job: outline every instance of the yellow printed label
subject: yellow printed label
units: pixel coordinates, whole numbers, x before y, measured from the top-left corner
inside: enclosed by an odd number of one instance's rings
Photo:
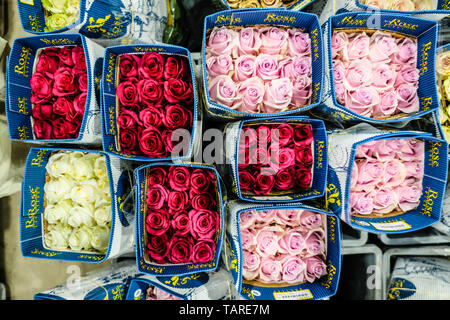
[[[231,24],[236,23],[241,23],[242,21],[240,17],[234,17],[233,15],[227,16],[223,15],[219,15],[216,20],[215,23],[215,24],[222,23],[227,23]]]
[[[329,259],[327,269],[328,273],[325,282],[321,283],[321,285],[327,289],[330,289],[335,275],[337,270],[330,260]]]
[[[112,84],[114,84],[114,77],[115,79],[114,73],[114,69],[116,58],[116,54],[112,53],[111,52],[110,57],[108,63],[108,70],[106,76],[106,81]]]
[[[42,149],[37,152],[36,157],[31,160],[31,165],[34,166],[42,167],[43,161],[44,163],[44,158],[46,155],[48,150]]]
[[[311,31],[311,41],[313,49],[312,51],[313,61],[314,62],[316,62],[318,60],[320,52],[318,42],[319,44],[318,37],[318,30],[317,28]],[[314,99],[313,100],[314,102]]]
[[[353,19],[353,17],[349,16],[345,17],[341,20],[341,21],[337,23],[337,25],[341,25],[356,26],[362,26],[366,23],[367,19]]]
[[[199,278],[200,276],[200,274],[195,274],[188,276],[184,277],[174,276],[169,280],[165,281],[166,284],[173,286],[179,286],[187,284],[190,280],[194,280]]]
[[[296,22],[296,17],[290,16],[276,15],[278,14],[269,13],[265,19],[264,18],[264,22],[269,22],[288,23],[292,23],[292,24]]]
[[[36,32],[40,32],[43,31],[41,25],[39,21],[39,17],[36,15],[30,15],[28,16],[30,24],[32,31]]]
[[[388,22],[383,26],[386,27],[395,28],[399,29],[416,30],[416,28],[419,26],[416,24],[410,24],[405,22],[401,20],[396,18]]]
[[[433,142],[431,145],[431,150],[429,154],[429,165],[432,167],[439,167],[439,155],[440,149],[438,148],[442,146],[442,142]]]
[[[22,51],[21,51],[19,60],[17,65],[15,65],[14,69],[15,73],[17,73],[23,75],[24,77],[28,77],[29,75],[29,67],[31,52],[32,49],[28,47],[22,47]]]
[[[38,221],[37,214],[39,213],[40,195],[40,189],[41,188],[37,187],[31,189],[31,197],[30,208],[27,213],[27,219],[25,222],[25,227],[26,229],[31,228],[37,228],[38,226],[37,219]]]
[[[420,57],[420,59],[421,57],[419,66],[420,68],[420,76],[423,76],[428,70],[428,59],[429,55],[428,52],[432,47],[432,43],[431,41],[427,43],[422,45]]]
[[[323,150],[325,146],[324,141],[317,141],[317,155],[316,164],[316,168],[319,169],[323,168]]]
[[[429,187],[426,187],[424,191],[424,195],[426,196],[425,202],[424,200],[421,210],[421,214],[426,216],[431,217],[432,210],[433,208],[434,202],[438,197],[439,193],[438,192],[433,190]]]

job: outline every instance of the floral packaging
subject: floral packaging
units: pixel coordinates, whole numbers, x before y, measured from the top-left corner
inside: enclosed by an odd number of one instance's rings
[[[110,266],[81,275],[78,283],[69,281],[54,288],[38,293],[34,294],[34,300],[125,300],[132,280],[140,274],[137,271],[133,260],[125,260],[120,262],[113,262]]]
[[[238,9],[261,8],[285,8],[289,10],[295,11],[299,11],[314,1],[314,0],[301,1],[295,0],[220,0],[223,5],[228,9]]]
[[[23,256],[56,260],[88,262],[100,262],[134,251],[134,215],[131,198],[131,174],[129,165],[124,161],[101,152],[75,149],[32,148],[27,158],[24,181],[22,187],[20,226],[21,230],[21,248]]]
[[[413,131],[379,130],[367,124],[360,124],[345,130],[337,130],[329,133],[329,169],[326,193],[327,206],[343,220],[354,228],[362,231],[393,234],[413,231],[425,228],[440,220],[446,183],[448,164],[448,145],[446,141],[435,137],[428,133]]]
[[[395,124],[417,118],[437,110],[439,105],[435,88],[427,84],[435,82],[434,58],[438,26],[437,22],[405,15],[382,13],[371,14],[354,12],[335,15],[329,18],[324,28],[325,37],[326,65],[329,71],[323,97],[323,104],[317,109],[318,113],[325,114],[337,123],[354,123],[360,121],[378,124]]]
[[[131,280],[130,286],[126,298],[128,300],[233,300],[236,296],[230,275],[226,269],[221,268],[217,271],[196,273],[182,276],[157,277],[143,274]]]
[[[439,120],[446,140],[450,142],[450,117],[449,113],[450,93],[450,46],[446,45],[437,49],[437,53],[436,60],[437,84],[438,92],[440,101],[439,116]]]
[[[108,47],[105,52],[102,87],[103,148],[105,152],[127,159],[142,161],[151,161],[187,159],[193,156],[197,151],[200,145],[201,125],[201,116],[198,106],[195,78],[189,50],[181,47],[165,45],[122,45],[124,46]]]
[[[104,49],[82,35],[78,34],[54,34],[43,36],[33,36],[15,39],[8,59],[7,66],[6,112],[11,140],[40,144],[49,143],[58,143],[96,145],[101,145],[99,93],[96,84],[101,73],[101,65]]]
[[[305,300],[309,299],[318,300],[333,296],[336,292],[339,280],[341,259],[340,246],[340,232],[339,219],[329,212],[301,204],[277,205],[259,205],[233,201],[228,204],[228,220],[226,234],[226,242],[223,252],[223,257],[226,262],[227,267],[231,272],[236,289],[243,298],[249,300]]]
[[[203,92],[205,99],[207,116],[217,120],[238,119],[248,117],[268,117],[289,114],[297,114],[313,108],[320,102],[323,79],[322,35],[321,28],[315,15],[287,10],[275,10],[244,9],[218,12],[205,18],[204,35],[202,51],[203,61]]]
[[[327,176],[327,138],[324,124],[321,120],[298,116],[254,119],[231,122],[223,129],[226,136],[226,163],[224,167],[224,176],[228,177],[227,182],[231,185],[231,189],[241,200],[256,202],[292,202],[320,197],[324,194]]]
[[[158,1],[140,0],[131,2],[127,0],[70,0],[66,1],[46,0],[35,0],[33,1],[17,1],[20,19],[24,30],[28,32],[40,35],[65,32],[79,32],[89,38],[102,45],[107,46],[133,42],[155,42],[162,41],[163,32],[168,13],[166,1]]]
[[[205,271],[211,271],[217,269],[221,250],[224,225],[224,211],[223,207],[225,191],[218,173],[215,168],[209,165],[186,163],[177,164],[160,162],[141,166],[134,170],[136,221],[136,237],[137,241],[136,250],[137,265],[140,272],[156,276],[182,275]]]

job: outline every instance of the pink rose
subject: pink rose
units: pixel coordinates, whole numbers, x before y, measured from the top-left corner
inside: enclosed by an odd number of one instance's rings
[[[243,267],[242,265],[243,278],[249,281],[255,279],[259,274],[259,269],[261,264],[261,260],[260,256],[256,253],[245,250],[243,250]]]
[[[397,41],[398,50],[394,56],[393,61],[400,66],[404,64],[408,64],[412,66],[416,66],[417,60],[417,46],[416,42],[411,39],[407,37],[403,37],[405,38],[399,39]]]
[[[389,187],[393,187],[397,186],[401,184],[405,181],[407,172],[406,168],[402,162],[396,159],[391,160],[385,164],[384,177],[383,185]]]
[[[271,223],[274,218],[277,211],[278,210],[262,210],[256,212],[255,216],[258,227],[262,227]]]
[[[347,34],[348,33],[342,32],[333,31],[333,33],[331,39],[332,54],[332,58],[335,59],[339,57],[344,61],[348,61],[348,44],[349,40]]]
[[[383,214],[392,212],[396,207],[397,207],[398,203],[397,197],[395,193],[392,189],[387,187],[383,187],[383,188],[375,190],[374,197],[373,195],[374,213],[376,213]]]
[[[293,106],[298,107],[304,106],[309,104],[310,99],[312,95],[312,80],[310,77],[304,76],[299,76],[292,82],[293,88],[293,93],[291,103]]]
[[[153,185],[148,188],[147,193],[147,197],[146,202],[149,209],[160,209],[164,206],[166,201],[168,200],[168,196],[169,194],[165,187],[161,185]]]
[[[249,27],[244,27],[239,31],[238,46],[238,51],[239,55],[252,55],[258,52],[261,45],[261,39],[257,28]]]
[[[405,143],[397,156],[404,161],[408,161],[417,160],[423,162],[425,151],[425,145],[423,141],[421,141],[414,139],[406,139]]]
[[[373,212],[374,206],[373,202],[373,198],[370,196],[365,192],[350,192],[349,202],[350,208],[352,208],[354,212],[355,212],[362,215],[369,215]]]
[[[56,103],[59,99],[53,104],[53,106],[49,103],[36,104],[33,106],[32,113],[34,119],[43,121],[47,120],[51,120],[52,116],[53,118],[53,113],[60,114],[60,109],[52,109],[55,108],[55,105],[61,106],[63,104],[60,100],[58,104]],[[67,101],[68,105],[70,102]],[[54,112],[57,111],[58,113]]]
[[[374,141],[371,148],[372,156],[376,157],[379,161],[386,162],[390,160],[394,159],[397,150],[393,150],[393,148],[395,148],[394,144],[390,144],[389,145],[388,140],[377,140],[379,141]]]
[[[417,161],[404,161],[403,164],[404,164],[407,171],[406,178],[407,179],[412,177],[413,178],[417,178],[423,176],[424,172],[424,166],[423,161],[419,161],[421,160]]]
[[[281,210],[277,210],[275,213],[274,219],[276,223],[280,225],[294,227],[294,226],[298,226],[300,218],[300,211],[296,209],[285,209]]]
[[[212,240],[204,239],[199,241],[193,246],[191,260],[194,263],[206,263],[212,260],[213,260],[215,251],[216,249],[216,243]]]
[[[384,171],[384,167],[382,163],[376,160],[372,159],[368,159],[355,162],[358,169],[358,176],[357,183],[354,189],[357,191],[364,191],[369,192],[374,189],[377,184],[382,181],[383,171]]]
[[[233,76],[233,80],[237,82],[245,81],[246,80],[253,77],[255,74],[255,67],[256,57],[251,55],[242,55],[235,60],[235,68],[234,66],[235,71]]]
[[[297,256],[286,256],[281,262],[282,270],[281,272],[282,276],[282,280],[288,283],[300,283],[304,281],[305,277],[306,264]]]
[[[395,81],[395,86],[398,86],[402,84],[408,84],[417,87],[420,75],[420,71],[418,68],[406,65],[397,73],[396,83]]]
[[[354,190],[355,186],[356,188],[359,173],[358,171],[358,167],[355,162],[352,168],[351,180],[350,187],[351,190]]]
[[[72,56],[73,64],[74,62],[73,72],[76,74],[86,73],[87,66],[86,64],[85,55],[83,47],[79,46],[76,46],[72,48],[72,53],[71,51]]]
[[[373,69],[372,76],[372,86],[373,86],[380,92],[385,92],[392,89],[396,80],[396,73],[391,69],[389,65],[385,64],[379,64]]]
[[[409,113],[418,112],[420,108],[419,98],[417,94],[417,88],[406,83],[399,86],[396,91],[398,99],[398,109],[405,113]]]
[[[399,186],[394,189],[397,196],[399,202],[398,204],[400,209],[404,212],[413,210],[418,207],[422,193],[422,185],[415,185],[409,186],[405,186]]]
[[[310,46],[311,46],[311,42],[310,38],[308,34],[298,29],[288,29],[288,54],[291,56],[297,56],[310,55],[311,51]]]
[[[230,107],[235,104],[235,102],[239,100],[238,92],[237,87],[233,80],[229,76],[221,75],[223,76],[218,76],[212,79],[208,84],[209,89],[209,93],[211,101],[225,106]]]
[[[322,226],[323,221],[323,217],[322,214],[306,210],[303,210],[300,215],[300,225],[306,228],[310,229],[314,229]]]
[[[194,244],[192,238],[173,236],[169,243],[167,255],[168,260],[172,263],[177,264],[181,264],[190,262],[192,254]]]
[[[376,31],[371,37],[370,40],[369,57],[372,62],[376,63],[380,62],[385,63],[390,63],[392,55],[396,53],[397,49],[396,39],[389,34],[380,31]]]
[[[260,268],[259,273],[259,277],[261,281],[269,283],[274,282],[279,282],[281,279],[281,275],[282,267],[280,261],[275,260],[273,257],[262,257],[261,260]]]
[[[169,184],[172,189],[178,191],[186,191],[190,189],[190,173],[188,168],[184,166],[170,166],[169,171],[168,177],[169,181]]]
[[[235,31],[226,27],[217,27],[219,28],[214,28],[206,40],[206,48],[207,52],[211,52],[214,55],[219,55],[226,54],[230,55],[235,49],[237,45],[239,34]]]
[[[370,141],[358,146],[356,150],[355,157],[360,158],[368,158],[373,156],[374,150],[378,144],[379,142],[380,141],[372,140],[374,141]]]
[[[255,211],[245,211],[241,213],[240,212],[239,221],[240,229],[246,229],[252,226],[256,219],[256,215]]]
[[[335,84],[334,85],[334,89],[336,97],[337,102],[341,104],[341,105],[345,105],[345,103],[347,99],[347,90],[344,85],[344,84],[337,83]]]
[[[255,179],[252,174],[247,171],[241,170],[239,170],[239,183],[240,189],[245,190],[252,190],[255,184]]]
[[[52,79],[58,68],[58,58],[54,56],[52,56],[46,55],[43,51],[39,56],[36,66],[36,70],[35,72],[42,74]]]
[[[256,245],[256,240],[255,236],[249,229],[241,228],[240,229],[240,239],[241,245],[243,250],[247,250],[251,251],[255,249]]]
[[[326,269],[326,265],[323,261],[323,260],[316,256],[306,258],[302,261],[304,261],[306,265],[305,276],[306,280],[311,283],[320,278],[327,273]]]
[[[343,83],[346,73],[346,69],[342,61],[338,60],[334,60],[333,63],[333,72],[334,82],[335,84],[339,83]]]
[[[168,56],[166,60],[164,66],[164,79],[168,79],[173,78],[182,79],[188,71],[185,68],[185,64],[182,57],[176,57]]]
[[[312,62],[311,57],[307,56],[298,56],[300,57],[288,58],[284,59],[279,62],[281,77],[286,77],[291,79],[295,79],[299,76],[306,76],[311,77],[312,73]]]
[[[309,231],[305,238],[306,245],[307,251],[310,255],[314,255],[323,254],[325,250],[325,233],[323,229],[319,228],[317,229],[313,229]]]
[[[188,214],[184,211],[176,211],[173,215],[171,221],[171,227],[172,227],[174,231],[174,235],[179,236],[186,236],[189,234],[190,230],[190,222]]]
[[[280,148],[277,150],[273,149],[274,145],[272,144],[270,148],[271,162],[270,166],[274,169],[275,172],[279,172],[277,171],[282,170],[295,166],[295,153],[294,149],[290,148]]]
[[[369,56],[370,39],[365,32],[363,32],[358,34],[349,41],[348,48],[348,56],[350,60],[359,59]]]
[[[345,105],[348,109],[362,116],[369,117],[372,115],[374,106],[380,103],[380,97],[378,93],[374,88],[370,87],[361,87],[353,91],[348,94],[347,99]]]
[[[373,115],[377,117],[385,117],[390,116],[395,114],[397,110],[398,102],[397,94],[395,91],[391,90],[392,91],[387,91],[381,94],[380,97],[380,103],[374,107],[373,111]]]
[[[362,87],[367,86],[371,84],[372,76],[372,64],[368,59],[364,58],[364,59],[355,60],[350,63],[346,71],[345,77],[343,80],[344,86],[345,84],[346,89],[352,91]]]
[[[299,232],[294,229],[290,229],[284,233],[284,235],[280,238],[279,242],[280,253],[286,253],[290,255],[300,255],[306,247],[306,242],[304,236]]]
[[[286,30],[280,28],[274,27],[264,27],[260,29],[260,35],[262,43],[260,49],[260,53],[262,53],[274,55],[281,54],[286,50],[288,42],[288,34]]]
[[[256,241],[257,245],[256,247],[256,251],[260,256],[265,257],[269,257],[274,256],[279,250],[279,246],[278,241],[280,237],[284,231],[282,227],[276,226],[267,226],[260,230],[256,234]]]
[[[163,209],[153,209],[148,211],[146,221],[146,229],[149,234],[153,235],[160,236],[164,234],[169,230],[170,224],[170,218],[168,212]]]
[[[275,184],[275,179],[273,175],[265,174],[257,174],[256,179],[256,184],[254,187],[254,192],[259,195],[265,195],[269,194],[272,190]]]
[[[201,193],[203,194],[198,194],[194,196],[191,200],[191,204],[194,209],[199,210],[204,209],[209,210],[213,210],[216,206],[216,202],[213,197],[210,193]]]
[[[188,212],[190,221],[190,225],[191,233],[194,239],[213,239],[217,230],[219,229],[220,225],[220,218],[218,213],[213,211],[205,210],[197,210],[193,209]]]
[[[149,170],[148,177],[148,182],[149,186],[157,184],[164,185],[166,180],[167,173],[166,173],[165,169],[164,169],[160,167],[154,167]]]
[[[266,90],[264,95],[263,104],[263,108],[264,113],[271,113],[280,112],[287,108],[290,104],[292,100],[293,92],[293,86],[291,81],[287,78],[279,78],[281,79],[271,80],[270,83],[266,84]]]
[[[162,234],[161,236],[151,235],[151,233],[148,237],[147,249],[147,253],[148,253],[152,261],[154,261],[157,263],[166,263],[165,258],[167,253],[168,247],[168,241],[167,234]]]
[[[233,61],[230,55],[225,55],[213,56],[214,55],[207,57],[206,61],[207,73],[208,77],[215,77],[221,75],[227,75],[230,71],[234,70],[234,68]]]
[[[210,172],[206,171],[203,169],[199,168],[195,169],[191,172],[190,181],[191,188],[197,193],[207,192],[209,187],[212,183],[211,178],[209,174]]]
[[[242,112],[259,113],[260,109],[264,96],[265,92],[265,88],[264,83],[260,78],[256,77],[252,77],[240,83],[238,87],[238,93],[242,98],[242,102],[238,110]]]
[[[140,134],[139,139],[139,146],[142,152],[147,155],[154,158],[158,157],[162,157],[166,155],[166,150],[162,140],[161,133],[157,128],[152,126],[149,126],[143,130]]]
[[[276,56],[267,54],[259,54],[256,58],[254,63],[255,75],[265,81],[276,79],[280,78],[280,68]]]

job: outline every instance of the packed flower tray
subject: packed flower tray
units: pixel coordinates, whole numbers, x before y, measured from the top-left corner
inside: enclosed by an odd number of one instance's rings
[[[299,11],[314,1],[314,0],[299,1],[297,0],[220,0],[227,9],[236,9],[259,8],[285,8],[289,10],[295,11]]]
[[[166,45],[124,45],[106,48],[103,67],[102,102],[103,148],[105,152],[127,159],[142,161],[154,161],[184,159],[190,158],[198,148],[201,134],[200,113],[198,106],[195,78],[189,51],[181,47]]]
[[[275,10],[244,9],[223,11],[205,17],[202,53],[203,59],[203,89],[205,97],[207,115],[214,119],[223,120],[250,117],[266,117],[299,113],[314,108],[320,101],[323,79],[323,61],[322,32],[316,15],[288,10]]]
[[[136,250],[137,266],[140,272],[151,275],[162,276],[190,274],[205,271],[212,271],[217,268],[222,244],[225,214],[223,206],[225,191],[221,183],[220,177],[215,168],[209,165],[188,163],[179,164],[162,162],[141,166],[135,169],[134,176],[136,194],[135,198],[136,218]]]
[[[224,176],[229,178],[227,182],[231,185],[233,193],[243,200],[255,202],[292,202],[320,197],[324,194],[327,176],[327,137],[323,121],[299,116],[253,119],[232,122],[227,125],[224,131],[226,138],[226,163]]]
[[[360,124],[348,129],[334,132],[329,135],[329,169],[326,194],[327,206],[347,223],[358,230],[376,233],[387,233],[391,234],[409,232],[422,229],[439,221],[441,217],[442,207],[448,171],[448,145],[445,140],[433,137],[430,133],[411,131],[399,131],[395,130],[385,131],[377,129],[367,124]]]
[[[374,14],[352,12],[336,15],[329,18],[325,30],[326,68],[329,72],[329,82],[325,85],[324,102],[317,110],[338,122],[352,123],[362,121],[377,124],[392,124],[418,118],[435,111],[439,108],[439,103],[436,88],[428,84],[435,83],[435,56],[438,25],[436,21],[423,19],[401,14],[378,13]]]
[[[266,205],[250,204],[233,200],[228,205],[229,220],[227,224],[226,243],[223,252],[227,267],[231,271],[237,291],[245,300],[317,300],[331,297],[335,294],[339,283],[341,256],[340,249],[340,233],[339,218],[328,212],[301,204],[277,205],[272,204]]]
[[[28,142],[40,144],[51,143],[84,144],[101,145],[99,93],[96,89],[95,81],[101,72],[101,60],[105,49],[79,34],[55,34],[43,36],[33,36],[16,39],[13,43],[7,64],[6,110],[9,132],[11,140]]]
[[[365,10],[379,10],[388,12],[409,13],[422,13],[426,12],[433,13],[441,13],[442,11],[449,10],[450,8],[446,1],[438,0],[391,0],[387,1],[375,0],[353,0],[358,8]]]
[[[134,223],[134,213],[128,196],[131,192],[130,169],[127,164],[102,152],[73,149],[32,148],[27,158],[24,181],[22,187],[20,226],[20,243],[23,256],[44,259],[89,262],[101,262],[133,251]]]
[[[450,97],[450,45],[446,45],[441,47],[437,49],[436,63],[437,81],[437,85],[440,102],[439,115],[439,121],[441,125],[445,139],[450,142],[450,112],[449,114]]]

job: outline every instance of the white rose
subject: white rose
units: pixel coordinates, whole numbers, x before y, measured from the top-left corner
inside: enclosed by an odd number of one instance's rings
[[[72,189],[75,185],[71,179],[65,177],[61,177],[57,179],[52,179],[44,184],[44,189],[45,195],[48,201],[56,203],[62,200],[67,199]]]
[[[63,226],[58,224],[59,225],[48,225],[48,232],[44,234],[44,243],[47,248],[53,250],[63,250],[68,248],[68,239],[71,232],[71,228]]]
[[[100,156],[94,160],[94,164],[93,165],[94,169],[94,173],[97,178],[104,181],[108,181],[108,175],[106,163],[106,160],[104,156]]]
[[[83,226],[83,225],[88,226],[93,226],[95,223],[93,212],[92,208],[83,206],[76,205],[71,209],[69,218],[68,219],[68,224],[73,227],[75,228]]]
[[[98,226],[105,226],[109,223],[111,222],[112,211],[111,206],[110,204],[95,209],[94,214],[94,218]]]
[[[95,195],[94,193],[92,200],[95,204],[96,207],[99,207],[99,203],[103,202],[104,200],[108,203],[112,202],[111,201],[111,195],[109,183],[108,181],[99,180],[95,179],[91,179],[86,181],[80,182],[81,186],[88,185],[93,187]]]
[[[84,180],[88,180],[94,177],[94,175],[92,163],[89,159],[84,153],[80,152],[72,152],[70,155],[70,162],[72,166],[71,170],[69,173],[72,178],[78,181]]]
[[[73,250],[89,250],[92,248],[91,244],[92,236],[92,232],[90,228],[85,226],[82,227],[77,229],[73,230],[68,239],[68,241],[69,247]]]
[[[67,153],[61,152],[60,153],[52,154],[54,155],[50,156],[48,162],[46,166],[46,170],[51,177],[58,178],[71,171],[72,171],[69,156]]]
[[[66,0],[65,11],[67,14],[71,14],[78,15],[79,10],[80,6],[80,0]]]
[[[84,205],[82,206],[87,206],[94,203],[99,197],[99,193],[93,185],[84,183],[73,187],[70,191],[69,196],[72,201],[77,204]]]
[[[69,200],[65,200],[57,203],[54,203],[47,205],[44,211],[44,217],[50,225],[51,224],[56,224],[58,223],[67,224],[68,219],[70,215],[70,213],[72,206],[72,202]]]
[[[109,243],[110,230],[108,227],[102,226],[96,226],[92,228],[91,227],[92,234],[91,243],[92,247],[102,253],[106,253]]]

